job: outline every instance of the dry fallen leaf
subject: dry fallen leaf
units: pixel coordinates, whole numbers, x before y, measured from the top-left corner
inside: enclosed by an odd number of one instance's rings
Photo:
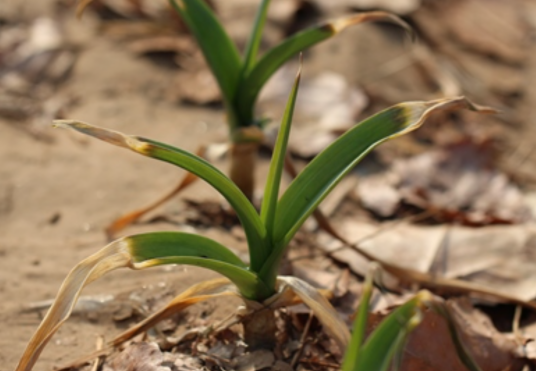
[[[470,304],[469,300],[467,298],[457,300],[451,299],[446,303],[457,326],[457,329],[464,346],[482,370],[491,371],[498,371],[518,369],[520,361],[516,358],[517,344],[505,334],[498,332],[489,318]],[[466,367],[462,364],[458,356],[449,332],[445,319],[434,311],[428,309],[425,313],[423,321],[409,337],[404,353],[400,370],[407,371],[415,370],[426,371],[467,371]]]
[[[386,223],[382,225],[373,225],[369,223],[347,220],[338,224],[338,231],[347,241],[357,242],[361,250],[393,266],[429,274],[434,278],[451,279],[460,278],[499,295],[504,295],[524,302],[536,298],[536,289],[534,285],[536,278],[536,230],[532,224],[509,226],[491,226],[479,228],[472,228],[457,226],[440,226],[436,227],[412,225],[404,223]],[[317,246],[339,261],[344,262],[357,274],[364,275],[369,271],[369,261],[351,248],[344,248],[340,242],[325,234],[321,234]],[[381,282],[384,286],[395,289],[399,286],[399,281],[387,274],[382,274]],[[479,293],[478,297],[496,302],[498,300]]]
[[[384,217],[393,216],[401,203],[434,213],[435,220],[450,221],[470,225],[481,225],[525,222],[532,219],[531,213],[523,195],[517,186],[510,182],[505,174],[494,168],[490,153],[485,144],[477,145],[470,142],[462,142],[440,149],[432,150],[410,158],[396,161],[387,173],[364,178],[358,185],[357,191],[365,207]]]

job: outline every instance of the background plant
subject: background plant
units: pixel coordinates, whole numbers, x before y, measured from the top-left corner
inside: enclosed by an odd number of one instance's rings
[[[114,340],[111,344],[116,344],[152,326],[161,319],[196,302],[217,296],[234,295],[243,299],[250,314],[244,324],[245,336],[250,345],[274,344],[275,336],[274,309],[302,301],[310,307],[342,349],[346,348],[350,337],[348,330],[324,296],[303,281],[292,277],[278,277],[278,268],[288,244],[303,223],[344,176],[369,152],[380,143],[417,129],[433,111],[460,108],[479,109],[464,98],[446,99],[427,102],[408,102],[391,107],[361,122],[339,138],[321,153],[298,175],[279,200],[279,187],[299,83],[298,73],[284,114],[271,163],[260,216],[252,204],[236,185],[220,171],[198,156],[166,144],[101,128],[77,121],[56,121],[55,126],[70,128],[140,154],[176,165],[194,174],[210,184],[225,197],[236,212],[243,226],[248,244],[250,260],[249,265],[241,261],[231,250],[215,241],[198,235],[180,232],[161,232],[136,235],[119,239],[75,266],[63,283],[54,303],[28,345],[17,370],[30,370],[44,347],[59,327],[69,316],[83,287],[110,271],[122,267],[141,269],[166,264],[187,264],[214,270],[226,278],[196,284],[173,300],[169,305]]]

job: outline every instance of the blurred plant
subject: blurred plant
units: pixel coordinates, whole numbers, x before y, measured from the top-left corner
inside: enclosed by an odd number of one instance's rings
[[[342,371],[387,371],[392,364],[399,365],[402,360],[401,354],[409,334],[423,321],[424,311],[428,308],[440,314],[446,322],[459,359],[471,371],[480,371],[480,368],[468,352],[460,339],[456,325],[448,309],[443,302],[436,298],[429,292],[425,290],[419,292],[412,298],[389,314],[371,333],[365,341],[365,335],[369,313],[369,305],[373,290],[373,275],[374,269],[372,269],[365,281],[359,307],[354,323],[352,336],[343,361]]]
[[[427,102],[409,102],[393,106],[363,121],[340,137],[314,159],[294,180],[279,200],[279,190],[300,76],[298,72],[282,121],[272,158],[260,214],[255,209],[253,205],[233,182],[221,172],[203,159],[186,151],[148,139],[128,135],[76,121],[57,120],[54,126],[70,128],[132,151],[179,166],[209,183],[222,194],[234,209],[243,226],[248,243],[250,264],[245,263],[229,249],[215,241],[198,235],[180,232],[161,232],[135,235],[117,240],[78,264],[67,276],[52,306],[28,345],[17,370],[26,371],[31,369],[46,344],[58,328],[69,316],[83,287],[110,271],[122,267],[141,269],[167,264],[186,264],[210,269],[221,274],[226,278],[198,283],[180,295],[164,308],[115,339],[112,344],[117,345],[174,313],[197,302],[218,296],[233,295],[242,298],[245,304],[244,329],[245,339],[251,347],[273,346],[275,342],[275,309],[301,302],[307,304],[323,324],[325,329],[337,342],[341,349],[345,349],[350,338],[349,331],[325,297],[305,282],[293,277],[278,276],[277,272],[287,246],[299,228],[337,184],[360,160],[378,144],[417,129],[431,113],[438,110],[465,108],[481,111],[464,98],[446,99]]]

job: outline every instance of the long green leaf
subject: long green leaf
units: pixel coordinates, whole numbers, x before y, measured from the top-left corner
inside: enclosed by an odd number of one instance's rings
[[[272,239],[275,248],[260,273],[263,280],[269,284],[275,280],[277,267],[287,245],[299,228],[321,202],[347,173],[368,153],[375,147],[385,141],[417,129],[434,111],[460,109],[464,108],[485,113],[494,113],[492,109],[476,106],[463,97],[451,99],[444,99],[426,102],[409,102],[396,105],[381,112],[367,119],[348,131],[312,160],[301,173],[294,180],[278,202]]]
[[[342,371],[353,371],[364,340],[369,312],[370,300],[374,289],[373,278],[375,271],[375,267],[368,272],[364,285],[356,318],[354,322],[353,331],[350,343],[347,348],[342,368]]]
[[[413,298],[395,310],[386,318],[381,323],[372,333],[360,350],[356,361],[351,368],[343,370],[362,371],[383,371],[387,370],[396,352],[400,350],[409,331],[415,328],[422,318],[420,312],[425,303],[431,301],[431,294],[426,291],[421,291]]]
[[[186,257],[185,256],[217,260],[223,262],[242,268],[247,268],[246,264],[228,248],[211,239],[199,235],[182,232],[154,232],[150,233],[140,234],[122,238],[122,243],[126,245],[134,262],[140,262],[148,260],[174,256]]]
[[[290,94],[277,138],[270,165],[269,173],[267,178],[261,211],[261,218],[266,229],[268,237],[272,235],[274,220],[279,193],[281,178],[284,166],[287,146],[290,132],[294,109],[297,96],[301,73],[301,65],[297,75],[292,90]]]
[[[242,121],[247,125],[253,118],[253,110],[255,102],[260,91],[271,76],[287,61],[298,53],[331,37],[336,35],[348,27],[354,25],[364,22],[378,20],[389,20],[394,22],[409,30],[409,26],[399,18],[391,14],[379,11],[362,13],[342,18],[309,28],[293,35],[266,53],[253,67],[240,83],[235,99],[236,104],[238,108],[238,114]]]
[[[54,122],[56,127],[63,127],[70,128],[118,146],[129,149],[137,153],[171,163],[193,173],[210,184],[223,195],[235,210],[244,228],[248,242],[252,271],[258,271],[270,253],[266,243],[266,231],[254,207],[233,182],[219,170],[201,158],[189,152],[161,143],[144,138],[125,135],[118,132],[94,126],[81,122],[69,120],[58,120]]]
[[[126,247],[132,258],[134,268],[141,269],[158,265],[173,264],[186,264],[210,269],[223,275],[232,281],[244,296],[253,300],[273,294],[258,278],[255,274],[248,270],[246,265],[231,251],[224,246],[208,238],[198,235],[180,232],[157,232],[137,235],[124,238],[118,242]]]
[[[270,4],[270,0],[263,0],[257,12],[253,27],[246,49],[244,57],[243,72],[244,73],[248,72],[252,67],[255,64],[260,44],[262,37],[262,33],[266,21],[268,8]]]
[[[204,55],[206,60],[218,82],[225,101],[230,109],[236,92],[237,84],[242,68],[242,64],[238,50],[212,11],[203,0],[169,0],[174,9],[179,13],[196,39]]]

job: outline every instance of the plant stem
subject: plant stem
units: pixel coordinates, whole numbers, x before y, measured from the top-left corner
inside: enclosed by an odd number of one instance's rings
[[[230,167],[229,174],[231,179],[245,195],[250,201],[253,199],[254,189],[254,177],[256,166],[257,155],[259,147],[259,143],[255,142],[248,142],[242,143],[232,143],[230,149]]]

